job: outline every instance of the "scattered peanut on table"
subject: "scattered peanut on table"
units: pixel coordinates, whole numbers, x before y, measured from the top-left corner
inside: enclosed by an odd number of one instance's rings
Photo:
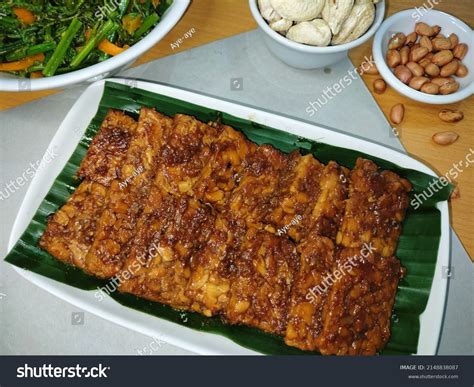
[[[432,138],[435,143],[439,145],[448,145],[452,144],[458,140],[459,136],[456,132],[450,131],[445,131],[443,132],[439,132],[435,134],[434,134]]]
[[[390,113],[390,117],[391,121],[395,124],[399,124],[403,121],[405,110],[404,105],[399,103],[393,106]]]

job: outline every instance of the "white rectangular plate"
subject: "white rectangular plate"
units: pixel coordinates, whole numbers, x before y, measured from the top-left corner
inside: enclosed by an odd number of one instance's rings
[[[242,347],[222,336],[200,332],[124,307],[108,297],[99,302],[94,292],[80,290],[23,269],[15,268],[23,277],[40,287],[74,305],[123,326],[153,337],[157,337],[172,344],[200,354],[215,355],[236,355],[255,354],[257,353]],[[402,167],[413,169],[436,177],[434,172],[422,163],[404,154],[377,144],[310,124],[179,89],[152,83],[137,81],[136,87],[220,111],[307,138],[332,145],[356,150],[379,158],[386,159]],[[48,162],[47,167],[39,168],[28,190],[18,214],[9,241],[9,250],[11,250],[26,228],[55,180],[74,151],[90,122],[96,114],[103,92],[105,81],[98,81],[90,86],[77,101],[68,113],[51,142],[45,156],[52,153],[58,155]],[[450,240],[449,217],[447,202],[438,203],[438,208],[441,212],[441,237],[433,283],[426,309],[419,319],[421,323],[417,354],[434,355],[437,349],[445,305],[447,281],[442,279],[442,266],[449,266]],[[114,78],[113,82],[125,84],[130,81]]]

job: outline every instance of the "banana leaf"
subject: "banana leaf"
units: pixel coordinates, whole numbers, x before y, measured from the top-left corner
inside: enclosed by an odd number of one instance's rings
[[[155,107],[158,111],[171,116],[180,113],[192,115],[205,122],[218,121],[242,131],[248,138],[258,144],[270,144],[284,152],[298,149],[303,153],[311,153],[323,163],[332,160],[352,169],[357,158],[362,157],[373,160],[382,168],[392,170],[411,181],[413,185],[412,197],[424,191],[436,178],[417,171],[403,168],[385,160],[353,150],[336,147],[310,140],[211,109],[173,98],[117,83],[107,82],[98,110],[72,156],[54,183],[23,235],[5,259],[9,263],[83,290],[92,291],[107,285],[107,281],[91,277],[79,269],[66,265],[39,248],[38,241],[45,229],[48,217],[63,205],[80,183],[74,176],[87,150],[91,140],[96,133],[109,109],[120,109],[137,119],[141,106]],[[449,185],[434,193],[430,199],[423,202],[418,209],[409,208],[396,254],[407,271],[405,278],[400,282],[392,317],[391,339],[381,353],[403,355],[416,353],[420,327],[419,316],[425,309],[430,292],[436,263],[441,231],[441,215],[435,203],[447,200],[453,187]],[[222,335],[245,347],[264,354],[279,355],[317,355],[317,352],[305,352],[285,345],[281,337],[264,333],[256,329],[245,326],[232,326],[224,324],[218,317],[208,318],[192,312],[178,312],[167,306],[114,291],[110,296],[120,304],[196,330]]]

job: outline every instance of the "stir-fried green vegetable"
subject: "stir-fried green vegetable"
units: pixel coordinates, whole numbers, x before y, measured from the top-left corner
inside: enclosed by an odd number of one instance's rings
[[[0,71],[7,71],[23,77],[32,77],[51,76],[64,73],[95,64],[120,53],[144,37],[159,22],[160,17],[173,1],[171,0],[9,0],[0,1]]]

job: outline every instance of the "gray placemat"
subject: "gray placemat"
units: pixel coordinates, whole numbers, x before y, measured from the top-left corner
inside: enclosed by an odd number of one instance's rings
[[[268,51],[256,30],[140,66],[126,71],[121,76],[150,80],[188,89],[332,128],[377,142],[399,150],[403,148],[377,105],[361,80],[354,76],[353,66],[348,59],[326,69],[308,71],[290,68],[279,61]],[[19,277],[8,264],[0,262],[0,354],[135,354],[154,348],[153,354],[188,354],[188,352],[164,343],[155,344],[147,337],[86,313],[47,293]],[[30,164],[40,159],[63,118],[85,88],[81,86],[20,107],[0,113],[0,190],[4,189],[7,183],[21,175]],[[473,354],[473,280],[474,268],[456,236],[452,233],[451,274],[446,312],[438,354]],[[6,254],[7,241],[14,219],[28,187],[29,180],[5,200],[0,200],[0,257]],[[319,98],[323,103],[316,113],[311,116],[306,109]],[[345,86],[335,97],[335,85],[342,81]]]

